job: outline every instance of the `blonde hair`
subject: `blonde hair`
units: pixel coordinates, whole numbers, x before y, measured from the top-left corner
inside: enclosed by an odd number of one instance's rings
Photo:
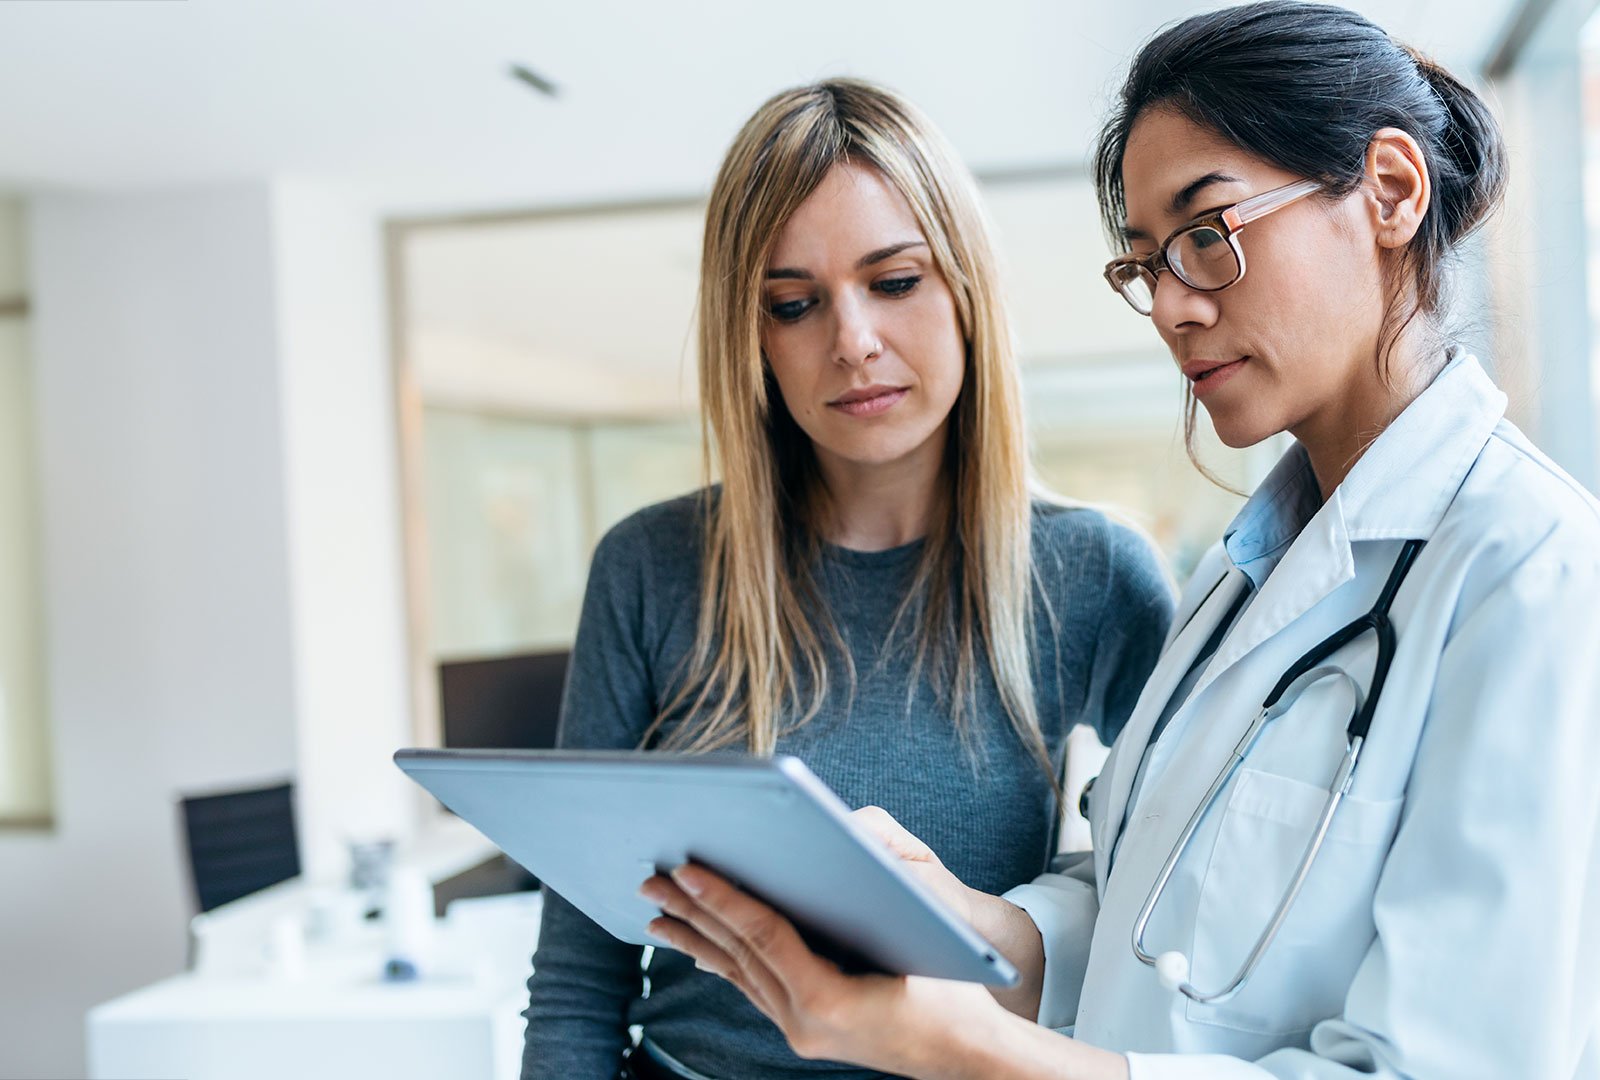
[[[846,162],[873,168],[907,200],[952,295],[968,353],[963,384],[952,412],[945,464],[948,479],[907,598],[896,616],[891,642],[907,623],[920,622],[910,700],[919,673],[926,671],[966,741],[976,702],[980,662],[985,658],[1011,726],[1052,778],[1056,775],[1040,732],[1030,658],[1033,633],[1030,480],[1019,380],[987,228],[973,180],[926,118],[900,97],[865,81],[834,79],[777,94],[751,116],[730,147],[709,197],[701,267],[698,328],[704,455],[723,479],[719,498],[706,491],[701,597],[696,639],[680,684],[645,737],[649,742],[674,715],[686,717],[664,740],[665,747],[696,752],[738,745],[759,756],[773,753],[779,735],[816,717],[829,691],[828,647],[844,657],[853,691],[855,674],[842,638],[820,603],[811,568],[821,547],[814,516],[818,484],[814,451],[785,406],[761,355],[762,287],[773,245],[786,221],[833,167]]]

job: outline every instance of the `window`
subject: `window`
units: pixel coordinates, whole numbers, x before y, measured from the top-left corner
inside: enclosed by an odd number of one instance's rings
[[[32,391],[26,298],[23,293],[21,206],[14,202],[0,202],[0,827],[35,827],[50,824],[51,800],[42,634],[42,615]]]
[[[1600,236],[1600,158],[1600,83],[1600,25],[1593,17],[1596,0],[1552,0],[1524,6],[1487,69],[1502,109],[1512,159],[1506,211],[1494,228],[1492,317],[1495,321],[1494,375],[1510,397],[1509,415],[1554,461],[1592,491],[1600,487],[1600,441],[1596,440],[1597,397],[1595,314],[1600,313],[1600,297],[1595,297],[1597,240]]]

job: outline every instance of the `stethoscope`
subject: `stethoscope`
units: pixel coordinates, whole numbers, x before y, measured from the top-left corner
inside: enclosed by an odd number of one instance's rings
[[[1211,1004],[1227,1001],[1240,990],[1276,937],[1309,874],[1329,830],[1334,813],[1350,789],[1356,765],[1395,652],[1395,632],[1389,613],[1394,597],[1425,542],[1412,539],[1405,544],[1376,603],[1369,612],[1346,625],[1301,656],[1283,675],[1265,700],[1259,715],[1237,744],[1230,759],[1190,819],[1163,867],[1133,926],[1132,947],[1139,961],[1155,968],[1163,986],[1197,1002]],[[1204,817],[1238,769],[1266,726],[1289,710],[1306,687],[1327,678],[1341,679],[1348,685],[1355,704],[1347,729],[1347,749],[1328,789],[1328,797],[1295,874],[1267,926],[1235,975],[1221,990],[1205,993],[1188,983],[1189,960],[1181,951],[1169,951],[1154,956],[1144,948],[1144,935],[1157,903]],[[1370,693],[1364,700],[1357,682],[1343,668],[1323,663],[1337,651],[1369,630],[1376,636],[1378,645]]]

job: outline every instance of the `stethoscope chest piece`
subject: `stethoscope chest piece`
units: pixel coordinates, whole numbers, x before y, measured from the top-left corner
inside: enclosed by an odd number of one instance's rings
[[[1155,965],[1159,980],[1164,989],[1176,992],[1181,990],[1187,983],[1190,968],[1188,958],[1180,951],[1172,950],[1161,954],[1156,958]]]

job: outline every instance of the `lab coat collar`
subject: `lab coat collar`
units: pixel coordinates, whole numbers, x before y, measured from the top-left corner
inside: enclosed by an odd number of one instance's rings
[[[1434,381],[1379,435],[1326,503],[1316,507],[1319,491],[1305,450],[1294,445],[1240,512],[1225,536],[1224,549],[1230,562],[1251,578],[1260,593],[1222,644],[1191,696],[1197,696],[1216,676],[1354,577],[1353,541],[1430,538],[1505,409],[1506,400],[1472,356],[1455,349]]]
[[[1471,356],[1455,353],[1427,389],[1380,435],[1324,505],[1305,451],[1297,444],[1288,451],[1236,517],[1224,538],[1222,574],[1211,574],[1205,589],[1221,582],[1166,650],[1108,763],[1111,774],[1104,834],[1096,843],[1109,851],[1121,830],[1138,764],[1155,722],[1194,657],[1248,577],[1258,592],[1225,638],[1153,751],[1144,790],[1156,787],[1182,716],[1193,709],[1220,676],[1355,576],[1354,540],[1430,538],[1502,414],[1506,400]],[[1185,771],[1204,778],[1215,776],[1253,715],[1241,714],[1228,720],[1240,730],[1221,730]],[[1204,784],[1198,784],[1186,812],[1198,804]]]
[[[1504,416],[1507,398],[1491,381],[1476,358],[1459,349],[1453,349],[1446,366],[1416,400],[1389,425],[1353,468],[1337,490],[1350,540],[1430,539],[1493,430]]]
[[[1370,446],[1335,492],[1339,514],[1323,514],[1329,527],[1340,516],[1349,541],[1430,538],[1487,438],[1505,412],[1506,396],[1494,386],[1475,358],[1455,348],[1435,379]],[[1293,444],[1229,525],[1223,540],[1226,556],[1260,589],[1283,553],[1325,509],[1309,457],[1300,443]]]

